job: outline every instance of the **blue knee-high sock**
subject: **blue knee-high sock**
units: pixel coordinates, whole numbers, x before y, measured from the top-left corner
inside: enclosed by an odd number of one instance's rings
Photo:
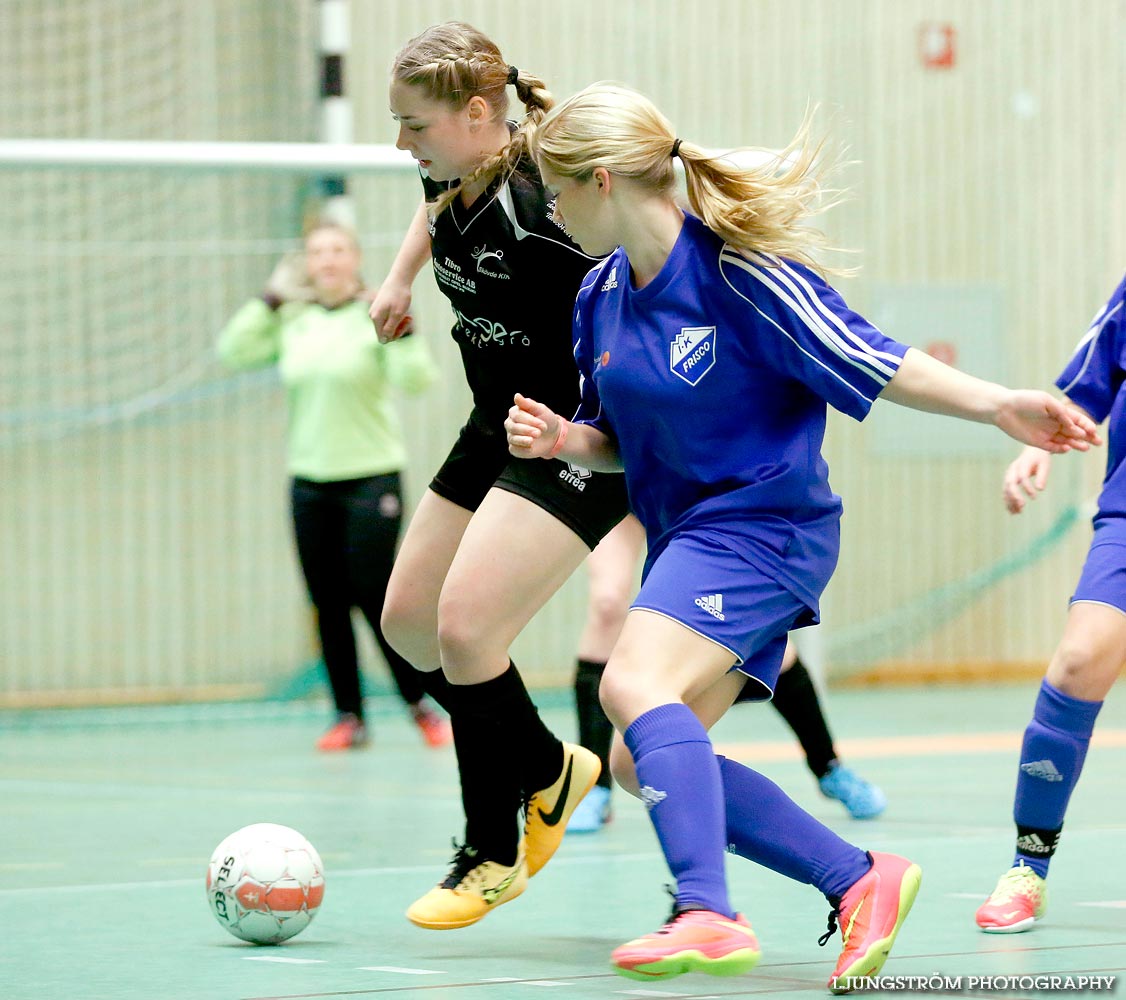
[[[728,850],[795,880],[813,885],[829,898],[843,896],[846,890],[869,871],[871,863],[867,853],[845,841],[799,807],[777,785],[761,774],[739,763],[718,755],[726,801]]]
[[[1041,685],[1032,720],[1025,731],[1020,760],[1013,814],[1018,830],[1018,835],[1014,866],[1021,862],[1032,868],[1042,877],[1046,877],[1070,797],[1079,779],[1097,716],[1103,703],[1076,699],[1064,694],[1044,679]]]
[[[665,704],[643,714],[628,727],[623,738],[633,757],[643,798],[671,872],[677,881],[677,905],[710,910],[734,917],[728,898],[725,870],[725,811],[723,787],[714,751],[703,725],[684,703]]]

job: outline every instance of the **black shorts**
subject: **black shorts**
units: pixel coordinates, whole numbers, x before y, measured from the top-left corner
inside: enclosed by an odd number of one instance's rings
[[[573,531],[592,549],[629,511],[624,476],[619,473],[592,472],[559,460],[519,459],[509,454],[505,437],[483,429],[472,416],[461,431],[452,449],[430,484],[431,491],[465,509],[475,511],[491,488],[496,487],[524,497],[543,509]]]

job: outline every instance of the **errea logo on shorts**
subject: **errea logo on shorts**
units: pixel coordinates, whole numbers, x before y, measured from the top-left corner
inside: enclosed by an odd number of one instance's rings
[[[559,471],[558,478],[570,485],[580,492],[584,491],[586,486],[586,482],[591,476],[591,471],[582,467],[568,463],[566,468]]]
[[[725,616],[723,612],[723,594],[713,594],[715,595],[697,597],[694,602],[696,606],[704,610],[718,620],[725,621]]]

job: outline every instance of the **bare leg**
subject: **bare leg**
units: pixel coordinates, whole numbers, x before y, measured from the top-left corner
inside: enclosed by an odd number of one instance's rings
[[[394,648],[418,669],[426,672],[438,670],[442,666],[438,638],[438,606],[441,589],[462,538],[472,517],[472,513],[428,490],[422,498],[410,522],[396,558],[388,584],[381,622],[384,635]]]
[[[453,684],[477,684],[497,677],[508,668],[510,644],[590,553],[586,545],[572,530],[533,502],[505,490],[494,488],[486,497],[466,529],[445,578],[438,604],[437,629],[443,669]]]
[[[606,664],[626,617],[631,599],[635,591],[639,559],[645,544],[644,530],[637,519],[630,514],[598,544],[587,560],[589,580],[586,616],[579,642],[574,687],[579,743],[596,754],[603,765],[598,783],[576,810],[567,828],[572,834],[597,832],[609,819],[612,781],[609,755],[614,731],[600,704],[599,689]]]

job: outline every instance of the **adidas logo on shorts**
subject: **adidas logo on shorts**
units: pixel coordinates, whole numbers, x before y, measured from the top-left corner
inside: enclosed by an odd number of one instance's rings
[[[694,602],[696,606],[701,608],[718,620],[722,621],[726,620],[723,611],[723,598],[722,594],[716,594],[714,595],[697,597]]]

